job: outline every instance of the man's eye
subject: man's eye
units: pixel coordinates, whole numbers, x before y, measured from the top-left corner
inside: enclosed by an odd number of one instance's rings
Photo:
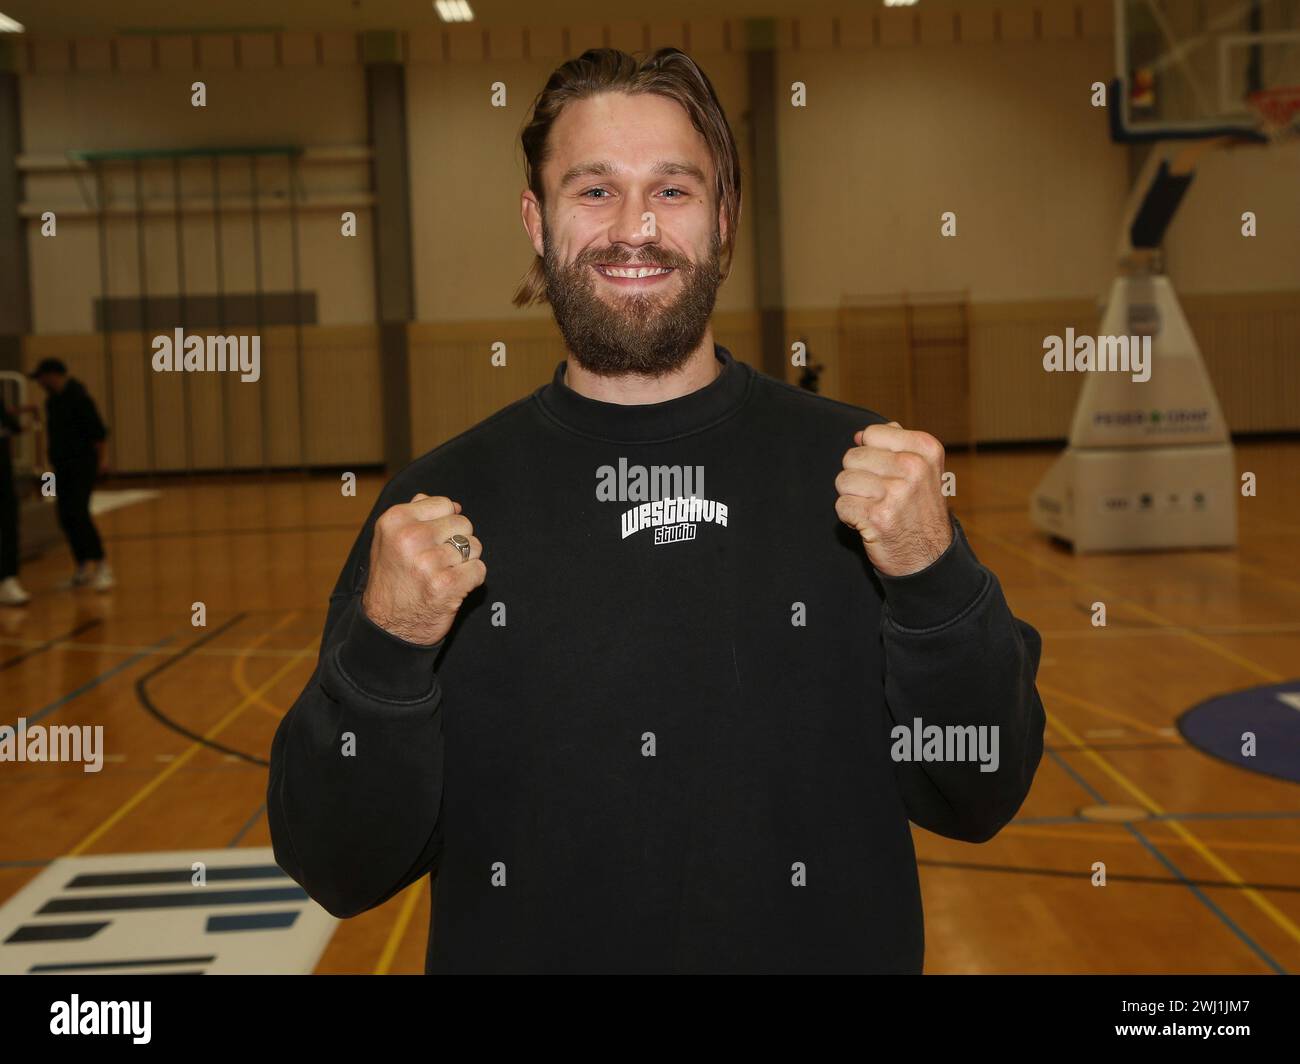
[[[591,197],[595,198],[594,194],[598,193],[603,194],[598,198],[607,198],[607,190],[600,188],[591,188],[582,193],[582,197]]]
[[[661,194],[666,196],[670,194],[670,193],[675,194],[673,198],[679,198],[687,194],[684,190],[677,188],[669,188],[664,190]]]

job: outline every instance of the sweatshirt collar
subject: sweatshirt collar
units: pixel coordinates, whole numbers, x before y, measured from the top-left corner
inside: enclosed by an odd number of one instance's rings
[[[747,365],[737,362],[726,348],[715,343],[714,356],[722,365],[721,372],[710,384],[680,397],[656,404],[628,405],[599,401],[578,394],[565,383],[567,362],[558,363],[552,382],[538,391],[535,396],[546,413],[563,426],[586,435],[617,442],[657,443],[711,428],[737,411],[747,395],[754,373]]]

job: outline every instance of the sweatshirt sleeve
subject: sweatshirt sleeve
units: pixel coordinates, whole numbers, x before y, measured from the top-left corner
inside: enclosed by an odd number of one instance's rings
[[[356,544],[332,596],[315,672],[276,730],[271,752],[267,804],[274,853],[278,864],[333,916],[347,919],[378,905],[434,868],[441,848],[439,825],[444,755],[440,711],[441,691],[433,666],[441,645],[427,647],[410,644],[374,625],[360,608],[373,524],[381,509],[377,506]]]
[[[893,759],[909,818],[921,827],[944,836],[970,842],[986,842],[1014,817],[1027,794],[1042,754],[1045,714],[1034,683],[1042,646],[1036,629],[1012,616],[996,577],[975,558],[958,521],[953,517],[953,541],[946,553],[921,572],[904,577],[879,576],[886,597],[882,632],[885,662],[885,691],[891,730],[905,725],[907,739],[891,738],[891,752],[904,740],[912,754],[917,749],[911,736],[919,718],[922,735],[929,726],[991,729],[982,733],[964,732],[968,744],[966,760]],[[979,733],[989,737],[979,757],[970,756],[970,738]]]

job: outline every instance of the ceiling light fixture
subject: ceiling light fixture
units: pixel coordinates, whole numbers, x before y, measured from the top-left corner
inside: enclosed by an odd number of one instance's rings
[[[442,22],[468,22],[474,20],[474,14],[467,0],[435,0],[434,5]]]

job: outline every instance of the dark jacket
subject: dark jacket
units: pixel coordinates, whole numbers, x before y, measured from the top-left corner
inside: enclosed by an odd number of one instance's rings
[[[50,463],[55,466],[93,458],[96,454],[96,444],[106,439],[107,429],[101,419],[95,403],[82,383],[74,378],[69,378],[60,393],[50,395],[46,401],[46,422],[48,437],[47,445]]]
[[[0,465],[7,467],[11,464],[12,458],[11,437],[22,431],[19,421],[8,413],[3,406],[0,406]]]

